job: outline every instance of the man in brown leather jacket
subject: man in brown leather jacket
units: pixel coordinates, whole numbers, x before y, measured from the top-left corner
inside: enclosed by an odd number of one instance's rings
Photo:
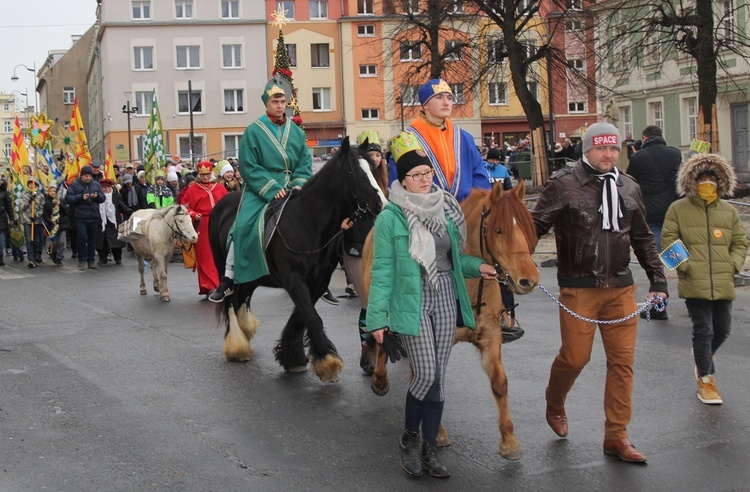
[[[554,225],[558,258],[558,283],[560,287],[560,301],[574,312],[586,318],[598,320],[616,320],[634,312],[637,307],[635,295],[636,287],[629,267],[631,246],[650,280],[649,299],[654,295],[667,299],[667,285],[653,237],[646,222],[645,209],[639,186],[630,176],[621,173],[613,166],[619,159],[620,139],[618,130],[609,123],[597,123],[588,128],[583,139],[583,156],[573,168],[563,170],[548,180],[532,215],[540,238]],[[645,463],[646,457],[629,442],[626,428],[631,418],[631,398],[633,383],[633,366],[638,318],[634,317],[623,323],[598,325],[608,360],[604,400],[605,416],[604,452],[628,462]],[[561,348],[552,365],[546,395],[547,407],[546,418],[553,431],[561,437],[567,437],[568,429],[564,406],[567,395],[591,354],[596,325],[576,318],[560,309]]]

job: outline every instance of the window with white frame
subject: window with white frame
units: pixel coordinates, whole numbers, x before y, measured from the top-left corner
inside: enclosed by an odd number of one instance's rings
[[[277,0],[276,5],[276,10],[282,9],[287,11],[285,15],[287,19],[294,20],[295,16],[295,5],[293,0]]]
[[[692,97],[684,99],[685,112],[687,123],[687,130],[688,140],[691,141],[697,138],[698,110],[698,101],[697,97]]]
[[[4,145],[4,149],[5,157],[8,159],[10,159],[12,152],[12,142],[5,142]]]
[[[723,31],[724,41],[731,42],[735,36],[735,17],[734,0],[725,0],[720,3],[720,7],[721,17],[719,21],[720,27]]]
[[[330,94],[331,90],[330,88],[312,88],[312,95],[313,111],[331,111],[331,98]]]
[[[190,114],[190,103],[192,103],[192,113],[203,113],[202,102],[202,90],[195,90],[191,91],[189,101],[189,92],[186,90],[180,90],[178,93],[178,112],[181,114]]]
[[[239,18],[239,0],[221,0],[221,14],[223,19],[235,18]]]
[[[241,134],[225,134],[223,139],[224,143],[224,158],[238,158],[240,141],[242,136]]]
[[[309,13],[311,19],[326,19],[328,16],[328,0],[310,0],[309,7]]]
[[[193,19],[193,0],[175,0],[175,18],[180,19]]]
[[[420,104],[418,93],[421,86],[417,85],[408,85],[403,87],[401,98],[401,102],[402,106],[416,106]]]
[[[617,29],[617,49],[615,55],[615,69],[628,69],[630,62],[630,41],[629,36],[626,32],[624,27],[622,27]]]
[[[226,45],[222,45],[222,68],[242,68],[242,46],[238,44],[228,44]]]
[[[224,89],[224,112],[229,113],[240,113],[244,111],[243,89]]]
[[[527,11],[532,8],[535,6],[533,5],[537,3],[537,0],[521,0],[518,2],[517,9],[517,14],[522,15],[526,15]]]
[[[375,36],[375,26],[372,24],[357,25],[357,33],[358,37],[371,37]]]
[[[581,0],[567,0],[566,3],[567,8],[571,10],[575,10],[579,11],[583,9],[583,1]]]
[[[329,52],[330,54],[329,43],[312,43],[311,46],[311,67],[325,68],[330,67]]]
[[[487,43],[488,55],[488,63],[495,64],[500,63],[504,60],[505,56],[505,51],[502,38],[495,36],[491,36],[493,37],[488,37]]]
[[[420,0],[403,0],[404,12],[402,13],[407,14],[416,15],[420,13]]]
[[[570,19],[565,22],[565,27],[566,31],[571,32],[582,31],[583,29],[583,24],[580,20],[574,19]]]
[[[134,104],[137,109],[135,114],[141,116],[145,116],[150,115],[152,111],[153,101],[153,91],[136,91]]]
[[[583,71],[584,65],[584,60],[580,58],[575,58],[571,59],[567,59],[567,66],[572,69],[576,71]]]
[[[655,65],[661,63],[661,52],[662,50],[659,32],[651,31],[645,34],[643,42],[644,54],[643,61],[644,59],[644,65]]]
[[[151,18],[151,0],[132,0],[132,18],[135,20],[146,20]]]
[[[462,59],[463,43],[457,40],[449,40],[445,42],[444,54],[446,61],[457,61]]]
[[[586,111],[586,102],[578,101],[572,101],[568,103],[568,113],[585,113]]]
[[[379,118],[379,109],[374,108],[370,108],[368,109],[362,109],[362,113],[361,111],[363,121],[364,120],[378,120]]]
[[[10,121],[4,121],[4,133],[11,133],[13,130],[12,125],[13,127],[13,123]]]
[[[359,65],[359,77],[377,77],[377,65],[372,65]]]
[[[648,103],[648,115],[650,120],[649,124],[657,126],[660,128],[664,128],[664,122],[663,105],[661,101],[657,101]]]
[[[622,132],[622,135],[627,137],[628,135],[633,136],[633,129],[631,109],[630,106],[621,106],[617,108]]]
[[[190,136],[180,136],[178,139],[179,155],[184,156],[188,156],[188,158],[193,157],[193,152],[191,152],[190,143]],[[203,155],[203,151],[204,145],[203,140],[203,136],[199,135],[194,135],[193,140],[193,148],[195,155],[199,158]]]
[[[457,14],[465,12],[464,11],[463,0],[454,0],[451,6],[450,7],[449,13],[453,14]]]
[[[418,41],[414,42],[410,42],[402,42],[400,48],[400,61],[416,61],[421,60],[421,45]]]
[[[6,112],[10,110],[10,104],[6,102],[6,103],[3,104],[4,110],[5,112],[6,110]]]
[[[67,105],[68,104],[74,104],[75,98],[75,87],[69,86],[64,86],[63,89],[63,103]]]
[[[374,15],[374,0],[357,0],[357,11],[358,15]]]
[[[176,56],[177,68],[179,69],[200,68],[200,46],[176,46]]]
[[[137,46],[133,48],[133,66],[134,70],[154,70],[153,57],[153,46]]]
[[[489,105],[507,105],[508,103],[507,84],[503,82],[491,82],[488,87]]]
[[[520,41],[520,43],[522,48],[526,56],[526,59],[529,59],[536,55],[537,49],[536,42],[533,40],[528,39]]]
[[[286,44],[287,53],[289,58],[290,67],[297,67],[296,44]]]
[[[452,92],[453,100],[454,104],[465,104],[464,91],[464,85],[460,83],[456,83],[454,84],[449,84]]]

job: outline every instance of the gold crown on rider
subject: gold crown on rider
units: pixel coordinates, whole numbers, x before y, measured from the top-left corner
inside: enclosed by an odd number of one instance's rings
[[[209,161],[203,161],[198,164],[197,168],[199,174],[211,174],[213,171],[213,163]]]
[[[424,151],[414,134],[407,132],[402,132],[397,136],[392,138],[390,142],[390,150],[395,160],[398,161],[400,157],[408,152],[415,151],[419,151],[421,155],[425,155]]]
[[[439,80],[441,81],[437,84],[432,84],[431,86],[433,90],[433,94],[448,93],[452,93],[452,91],[450,87],[445,80],[441,79]]]

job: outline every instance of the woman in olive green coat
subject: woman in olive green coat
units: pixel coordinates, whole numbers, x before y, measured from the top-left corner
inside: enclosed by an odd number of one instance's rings
[[[748,246],[745,231],[736,208],[719,197],[733,193],[735,185],[735,175],[732,167],[721,156],[710,154],[698,154],[683,164],[678,175],[677,189],[684,197],[672,203],[666,215],[662,232],[662,245],[668,246],[681,239],[689,254],[689,259],[678,266],[678,296],[684,299],[693,324],[693,354],[695,361],[699,400],[707,404],[721,404],[722,400],[716,387],[714,357],[718,349],[727,338],[731,329],[731,311],[735,293],[733,278],[743,267]]]
[[[430,161],[411,134],[403,133],[390,146],[396,160],[398,180],[392,184],[390,202],[378,216],[374,226],[372,277],[367,310],[366,326],[378,343],[393,343],[391,332],[400,334],[414,375],[406,397],[405,430],[400,443],[402,468],[411,476],[420,476],[424,468],[433,477],[444,478],[450,475],[448,469],[436,458],[435,445],[444,406],[444,380],[459,312],[464,326],[475,327],[464,277],[495,277],[495,269],[478,258],[462,254],[466,236],[465,218],[455,198],[432,183],[434,172]],[[422,432],[421,451],[419,435],[420,425]]]

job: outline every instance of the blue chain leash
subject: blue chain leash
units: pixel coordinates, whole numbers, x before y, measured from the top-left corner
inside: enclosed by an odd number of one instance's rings
[[[666,303],[660,297],[655,295],[651,298],[646,300],[644,304],[634,312],[627,316],[614,320],[595,320],[584,317],[574,312],[564,305],[543,286],[539,283],[538,287],[561,308],[570,315],[580,320],[599,325],[610,325],[619,324],[638,316],[643,312],[646,312],[646,318],[650,323],[650,310],[652,307],[658,312],[663,312],[666,308]]]

